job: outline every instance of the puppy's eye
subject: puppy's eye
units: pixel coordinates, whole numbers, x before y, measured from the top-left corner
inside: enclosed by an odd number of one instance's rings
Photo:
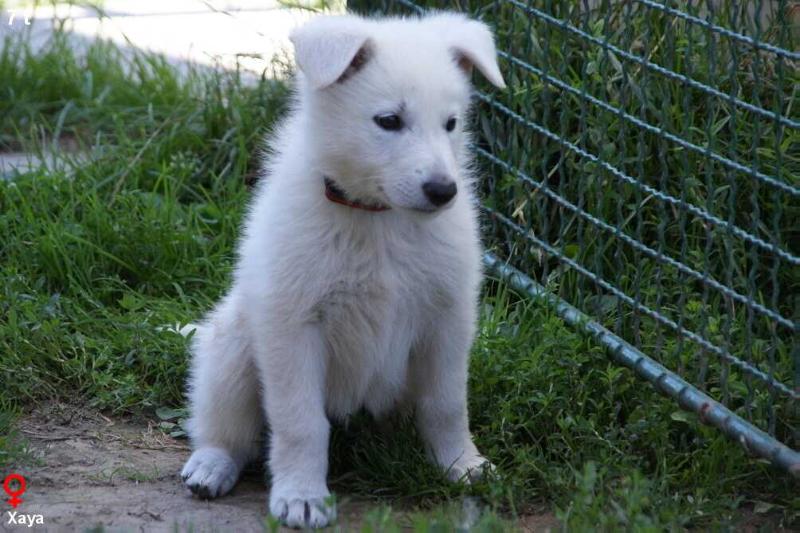
[[[456,124],[457,120],[456,117],[453,117],[449,118],[445,125],[445,127],[446,131],[451,132],[455,129]]]
[[[377,115],[373,119],[378,126],[385,130],[390,131],[397,131],[403,128],[404,124],[401,117],[396,114]]]

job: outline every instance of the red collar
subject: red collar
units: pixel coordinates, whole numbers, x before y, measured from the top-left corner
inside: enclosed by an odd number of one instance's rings
[[[356,209],[360,209],[373,212],[377,212],[389,210],[389,206],[381,204],[365,204],[355,200],[349,200],[344,192],[332,179],[326,177],[324,178],[325,190],[325,194],[328,200],[349,207]]]

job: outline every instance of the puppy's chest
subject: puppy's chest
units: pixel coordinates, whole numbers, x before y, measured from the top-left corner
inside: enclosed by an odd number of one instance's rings
[[[320,300],[318,307],[318,318],[323,330],[329,350],[327,386],[328,390],[328,410],[335,416],[344,416],[363,406],[377,414],[391,408],[404,391],[409,357],[414,344],[435,322],[441,306],[449,305],[448,290],[436,272],[421,265],[395,260],[390,256],[376,255],[348,263],[345,275],[330,282],[329,289]]]
[[[352,322],[368,327],[373,338],[377,332],[391,327],[384,320],[391,318],[400,319],[436,314],[453,303],[453,295],[458,289],[454,282],[457,277],[454,272],[459,270],[465,257],[455,249],[436,241],[431,232],[412,225],[399,223],[373,227],[334,231],[328,234],[326,253],[331,268],[323,284],[324,289],[319,293],[318,308],[320,321],[324,323]]]
[[[337,277],[329,280],[326,291],[321,295],[317,308],[319,321],[327,325],[345,326],[349,329],[363,327],[369,330],[360,333],[373,337],[393,327],[389,319],[403,319],[435,313],[436,308],[449,305],[449,289],[441,276],[434,271],[421,265],[390,261],[391,258],[376,256],[354,261],[348,261]]]

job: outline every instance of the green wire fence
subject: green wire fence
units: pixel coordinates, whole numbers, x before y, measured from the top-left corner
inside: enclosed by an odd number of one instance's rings
[[[519,0],[428,2],[387,0],[351,2],[349,7],[368,12],[410,14],[445,8],[467,12],[493,26],[507,88],[503,93],[478,84],[474,150],[483,172],[481,182],[488,267],[522,290],[551,301],[566,320],[590,332],[611,349],[611,356],[757,454],[800,476],[800,410],[800,116],[800,3],[783,1]]]

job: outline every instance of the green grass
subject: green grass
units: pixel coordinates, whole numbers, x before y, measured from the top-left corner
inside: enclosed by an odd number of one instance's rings
[[[68,139],[88,152],[88,161],[76,160],[64,170],[41,168],[0,183],[0,383],[0,435],[7,435],[15,413],[50,397],[81,400],[110,412],[154,413],[158,408],[182,406],[187,354],[185,338],[162,327],[194,320],[210,307],[229,282],[235,240],[249,194],[246,184],[256,170],[261,138],[285,108],[287,90],[282,84],[265,80],[248,87],[234,74],[195,72],[183,81],[162,59],[145,55],[126,61],[112,45],[94,44],[84,59],[76,56],[59,36],[36,56],[23,43],[6,41],[0,52],[0,149],[45,149],[55,139]],[[649,530],[735,527],[746,510],[763,501],[766,525],[797,525],[800,509],[796,483],[699,424],[630,373],[610,363],[601,347],[562,323],[547,305],[522,299],[499,283],[486,282],[480,329],[471,364],[470,399],[472,429],[480,449],[498,465],[497,476],[471,487],[449,484],[424,460],[422,449],[408,421],[396,421],[405,431],[384,439],[365,415],[333,431],[331,485],[341,495],[376,499],[372,531],[391,530],[397,523],[384,507],[417,508],[414,529],[452,531],[459,522],[440,508],[469,494],[493,511],[483,516],[480,530],[507,529],[510,519],[545,507],[553,510],[568,530]],[[0,464],[14,463],[25,451],[19,437],[1,437]]]

